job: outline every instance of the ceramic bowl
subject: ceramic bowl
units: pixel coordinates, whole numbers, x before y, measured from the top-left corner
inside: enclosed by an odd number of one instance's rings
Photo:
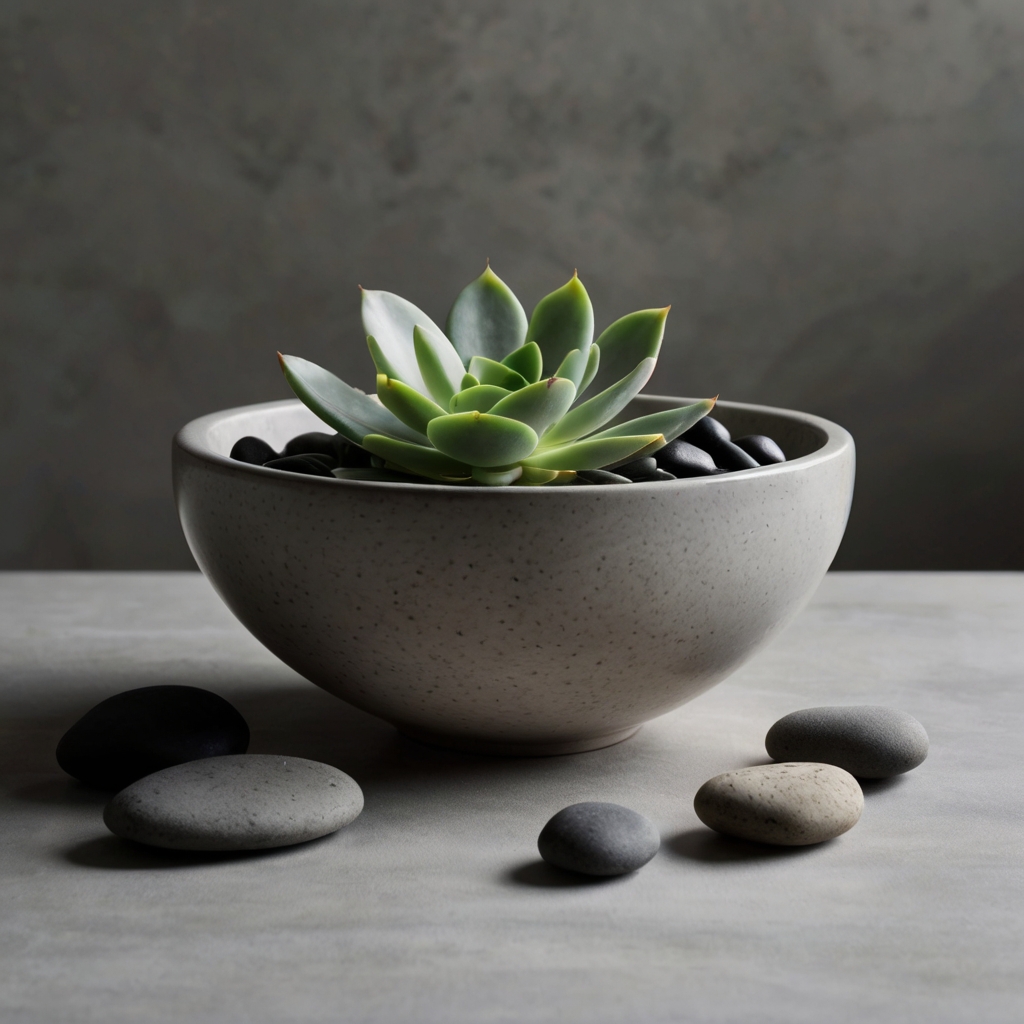
[[[737,436],[759,432],[775,438],[790,459],[783,464],[703,478],[613,486],[487,488],[337,480],[298,475],[232,461],[227,454],[240,436],[259,435],[279,450],[292,435],[327,428],[298,401],[283,401],[217,412],[191,422],[176,435],[173,453],[175,495],[182,527],[196,561],[235,615],[258,640],[308,680],[421,740],[468,750],[506,754],[553,754],[590,750],[626,739],[646,721],[685,703],[723,679],[776,636],[807,602],[833,559],[846,526],[854,482],[854,443],[845,429],[818,417],[785,410],[722,402],[714,414]],[[624,415],[642,415],[689,401],[644,395]]]

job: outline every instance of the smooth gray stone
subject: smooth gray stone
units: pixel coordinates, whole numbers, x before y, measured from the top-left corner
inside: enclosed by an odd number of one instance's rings
[[[538,848],[543,860],[562,868],[595,876],[614,876],[636,871],[653,858],[660,848],[660,834],[652,822],[642,815],[618,804],[602,802],[583,802],[566,807],[551,818],[542,830],[538,839]]]
[[[703,784],[694,798],[694,809],[702,822],[716,831],[739,838],[777,845],[796,846],[816,844],[836,837],[849,830],[859,820],[863,807],[863,795],[855,777],[834,765],[814,763],[788,763],[756,766],[724,773]]]
[[[305,842],[332,833],[355,819],[364,807],[362,791],[352,778],[330,765],[300,758],[275,755],[227,755],[178,765],[145,777],[118,793],[105,807],[104,822],[119,837],[167,849],[202,851],[232,851],[266,849]]]
[[[886,778],[909,771],[922,763],[927,756],[929,745],[928,735],[921,723],[907,713],[889,707],[866,705],[809,708],[786,715],[774,724],[767,734],[765,744],[768,755],[778,761],[815,761],[836,765],[860,778]]]

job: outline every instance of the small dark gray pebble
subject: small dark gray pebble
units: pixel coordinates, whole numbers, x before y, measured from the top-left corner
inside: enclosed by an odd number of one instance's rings
[[[284,449],[283,456],[308,455],[317,454],[326,456],[336,463],[338,454],[336,448],[335,435],[331,435],[324,432],[309,432],[297,436],[288,441]]]
[[[643,815],[617,804],[601,802],[583,802],[566,807],[551,818],[542,830],[538,839],[538,848],[543,860],[558,867],[588,875],[605,876],[620,875],[637,870],[653,858],[660,848],[660,836],[654,824]]]
[[[326,464],[326,460],[314,455],[296,455],[273,460],[265,464],[265,468],[269,468],[307,475],[326,477],[332,477],[331,466]]]
[[[711,456],[702,449],[680,438],[669,443],[656,453],[655,458],[658,467],[679,478],[713,475],[717,468]]]
[[[586,470],[577,472],[577,478],[585,483],[601,485],[608,484],[627,484],[633,482],[628,478],[618,473],[604,470]]]
[[[230,458],[253,465],[263,465],[267,462],[281,457],[268,443],[260,438],[253,436],[247,436],[240,439],[235,443],[230,452]]]
[[[734,444],[753,458],[760,465],[766,465],[782,463],[786,461],[786,457],[776,442],[769,437],[762,435],[749,435],[735,440]]]
[[[727,428],[716,419],[710,416],[705,416],[681,436],[683,440],[705,451],[710,451],[709,446],[713,447],[724,442],[731,442],[731,435]]]
[[[766,751],[774,760],[827,763],[840,767],[859,778],[885,778],[904,773],[920,765],[927,756],[929,743],[927,734],[921,723],[905,712],[882,706],[828,706],[801,710],[784,716],[771,727],[765,739]]]
[[[655,457],[643,457],[617,467],[614,472],[633,481],[653,479],[658,467]]]
[[[750,455],[733,442],[723,442],[716,446],[710,453],[717,466],[730,472],[754,468],[758,468],[759,463]]]
[[[369,452],[347,441],[342,435],[338,434],[334,437],[335,451],[339,466],[343,468],[369,468],[371,464],[371,456]]]
[[[106,699],[91,709],[68,730],[57,744],[56,759],[63,770],[86,784],[97,788],[116,791],[152,773],[178,764],[212,756],[245,753],[249,742],[249,729],[243,717],[228,701],[209,691],[191,686],[161,685],[130,690]]]
[[[673,481],[677,479],[674,474],[665,470],[658,468],[650,479],[654,481]]]

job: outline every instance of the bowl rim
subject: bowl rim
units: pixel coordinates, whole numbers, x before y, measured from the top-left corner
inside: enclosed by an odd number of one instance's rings
[[[304,406],[298,398],[250,404],[216,411],[191,420],[177,431],[173,439],[173,448],[221,470],[299,487],[313,486],[356,488],[423,494],[464,495],[583,495],[598,493],[609,497],[621,491],[635,494],[637,488],[673,493],[683,488],[736,485],[741,482],[805,470],[833,460],[854,449],[854,438],[845,428],[820,416],[791,409],[731,401],[719,401],[716,407],[781,416],[818,430],[825,435],[825,443],[813,452],[785,462],[710,476],[639,482],[634,482],[629,488],[564,486],[490,487],[453,484],[340,479],[294,473],[239,461],[213,451],[203,442],[210,428],[226,418],[258,410],[267,411],[279,408]],[[636,398],[682,405],[691,403],[697,399],[657,394],[641,394]],[[324,423],[325,430],[331,430],[329,424]]]

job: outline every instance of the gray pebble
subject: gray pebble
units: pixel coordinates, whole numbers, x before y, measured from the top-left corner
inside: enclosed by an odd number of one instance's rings
[[[145,777],[118,793],[106,806],[103,820],[111,831],[123,838],[167,849],[202,851],[231,851],[265,849],[304,842],[332,833],[357,818],[364,804],[361,788],[348,775],[329,765],[305,759],[275,755],[227,755],[180,764]]]
[[[617,804],[601,802],[582,802],[565,808],[552,817],[541,832],[538,841],[539,852],[544,860],[561,868],[589,875],[604,876],[620,875],[637,870],[653,858],[660,848],[660,835],[653,823],[643,815]]]
[[[804,709],[785,716],[773,725],[766,736],[765,744],[769,756],[780,761],[815,761],[836,765],[860,778],[886,778],[909,771],[923,762],[928,754],[929,739],[921,723],[905,712],[882,706],[834,706]]]
[[[703,823],[716,831],[743,839],[778,845],[793,846],[810,845],[831,839],[849,830],[859,820],[863,807],[863,794],[855,778],[846,771],[829,764],[807,763],[787,763],[758,766],[727,772],[708,781],[698,791],[694,800],[695,811]]]

